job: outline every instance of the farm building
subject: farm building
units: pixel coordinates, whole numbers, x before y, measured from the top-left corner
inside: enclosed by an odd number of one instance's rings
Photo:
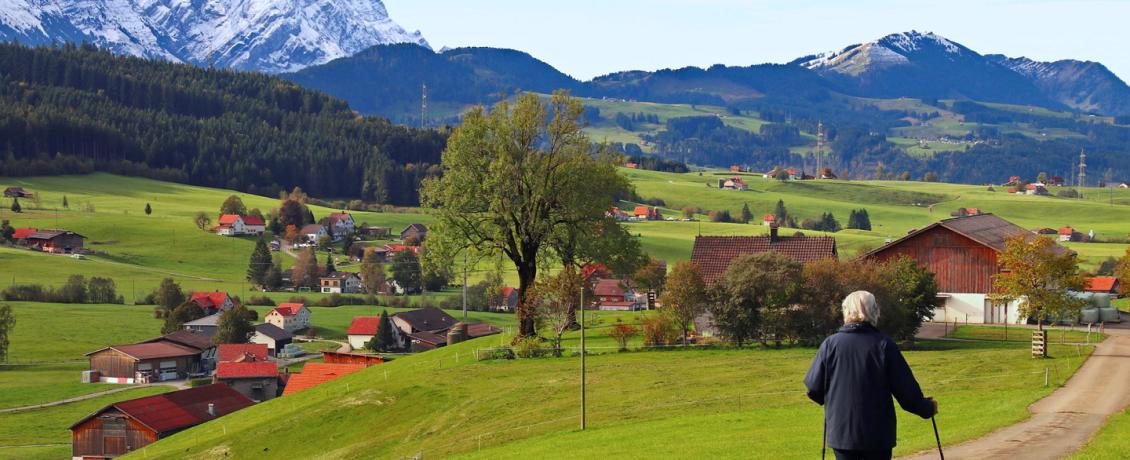
[[[282,396],[285,396],[329,382],[345,376],[362,370],[369,366],[365,364],[336,364],[312,362],[308,362],[303,367],[302,372],[290,374]]]
[[[988,297],[992,290],[993,277],[1001,270],[998,260],[999,254],[1004,251],[1008,239],[1018,236],[1036,238],[1032,233],[990,213],[945,219],[914,231],[901,238],[861,256],[875,261],[886,261],[902,256],[910,257],[933,274],[939,290],[938,307],[935,311],[935,321],[958,321],[974,323],[1014,323],[1019,321],[1016,301],[1004,307],[992,305]],[[1055,250],[1063,253],[1071,250],[1057,245]]]
[[[627,311],[639,309],[640,305],[636,300],[636,295],[625,287],[625,283],[621,280],[617,279],[599,279],[593,286],[593,290],[594,300],[588,308],[595,308],[600,310],[615,311]]]
[[[517,305],[518,299],[518,289],[513,287],[503,287],[500,292],[499,295],[493,296],[489,299],[490,304],[488,309],[495,311],[512,312]]]
[[[255,402],[260,402],[272,399],[279,395],[278,374],[278,366],[273,362],[262,360],[250,360],[246,361],[224,362],[218,363],[213,383],[227,385]]]
[[[323,351],[323,358],[324,362],[330,364],[362,364],[368,366],[380,364],[385,362],[384,358],[378,355],[372,354],[347,353],[332,351]]]
[[[27,235],[24,239],[26,245],[30,248],[46,252],[60,254],[67,254],[83,252],[85,236],[72,231],[56,229],[45,229],[33,232]]]
[[[408,346],[412,352],[421,352],[445,346],[453,339],[453,335],[458,335],[455,341],[462,341],[502,333],[501,329],[491,325],[483,323],[466,324],[462,322],[458,322],[450,328],[432,331],[423,331],[406,334],[410,342]]]
[[[70,428],[72,435],[72,457],[83,459],[107,459],[127,454],[173,434],[253,405],[253,401],[225,384],[215,384],[114,403],[105,407],[73,424]]]
[[[201,372],[199,366],[200,350],[169,342],[154,342],[111,346],[86,354],[89,360],[91,372],[96,374],[99,382],[132,384],[184,379],[191,373]]]
[[[28,228],[16,228],[12,235],[12,239],[17,242],[21,242],[31,235],[38,231],[38,229],[30,227]]]
[[[1058,229],[1057,233],[1058,235],[1058,241],[1063,242],[1069,242],[1076,241],[1078,233],[1070,226],[1066,226]]]
[[[1095,276],[1087,279],[1087,283],[1084,291],[1092,293],[1103,293],[1110,294],[1117,297],[1120,285],[1120,281],[1119,278],[1112,276]]]
[[[184,323],[184,330],[207,337],[211,337],[215,335],[220,314],[216,313],[191,321]]]
[[[372,226],[361,227],[360,232],[363,236],[375,238],[388,238],[391,234],[391,228],[388,227]]]
[[[249,341],[251,343],[262,344],[267,346],[269,356],[275,356],[276,352],[292,342],[293,337],[292,333],[269,323],[265,323],[254,326],[255,331]]]
[[[380,320],[380,316],[358,316],[353,318],[347,330],[347,341],[352,349],[364,349],[369,341],[375,337],[378,331]],[[400,330],[394,326],[392,332],[394,343],[403,343],[400,334]]]
[[[361,292],[361,278],[357,273],[345,272],[334,272],[320,278],[321,293],[356,293]]]
[[[25,198],[30,197],[34,195],[33,193],[27,191],[21,187],[7,187],[4,191],[4,197],[11,198]]]
[[[777,226],[770,226],[770,235],[756,236],[697,236],[693,247],[691,260],[702,270],[704,280],[708,285],[712,284],[723,275],[733,259],[743,255],[771,252],[775,252],[803,263],[838,257],[835,238],[830,236],[779,236]]]
[[[193,292],[189,299],[209,315],[218,313],[232,309],[238,304],[225,292],[214,291],[212,292]]]
[[[406,227],[400,234],[400,239],[404,241],[411,239],[421,242],[425,240],[427,235],[427,229],[425,225],[417,223],[415,223]]]
[[[310,311],[304,304],[298,303],[283,303],[271,309],[264,317],[264,321],[268,323],[292,333],[309,327],[310,323]]]
[[[392,324],[404,334],[408,334],[420,332],[431,331],[447,330],[457,322],[455,318],[451,316],[441,309],[433,307],[427,307],[419,309],[398,313],[390,317]]]
[[[247,344],[222,344],[218,346],[217,360],[219,363],[228,362],[236,362],[262,360],[268,358],[268,348],[266,344],[245,343]]]
[[[226,236],[255,235],[262,235],[265,231],[266,227],[263,218],[249,215],[245,216],[234,214],[224,214],[219,217],[217,226],[212,229],[215,233]]]

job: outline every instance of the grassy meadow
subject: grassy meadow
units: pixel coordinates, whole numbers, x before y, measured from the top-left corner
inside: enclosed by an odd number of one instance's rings
[[[588,431],[579,431],[579,357],[481,361],[470,359],[476,349],[490,345],[494,338],[486,338],[396,360],[294,395],[270,401],[153,444],[129,458],[213,458],[219,456],[270,458],[314,457],[337,458],[371,457],[400,458],[420,455],[437,458],[704,457],[812,458],[819,446],[821,411],[805,398],[801,379],[815,351],[807,348],[765,349],[761,348],[607,353],[590,356],[587,361]],[[1091,349],[1053,345],[1054,360],[1032,361],[1024,344],[924,342],[906,355],[927,392],[940,400],[939,425],[947,426],[947,443],[957,443],[1027,417],[1026,406],[1063,384]],[[934,441],[929,423],[901,412],[898,454],[928,449]],[[1052,386],[1043,387],[1044,366],[1054,367]],[[333,440],[328,443],[308,443],[311,438]],[[303,437],[288,436],[297,430]]]
[[[1130,456],[1130,445],[1125,441],[1130,435],[1130,410],[1112,416],[1108,419],[1106,426],[1098,432],[1094,438],[1082,449],[1069,457],[1069,460],[1109,460],[1124,459]]]

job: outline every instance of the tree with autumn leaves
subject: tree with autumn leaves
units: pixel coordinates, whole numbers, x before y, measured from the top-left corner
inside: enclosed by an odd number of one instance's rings
[[[1045,321],[1077,317],[1084,304],[1083,300],[1072,295],[1072,291],[1081,291],[1085,284],[1085,279],[1078,270],[1078,262],[1074,253],[1059,246],[1050,237],[1033,237],[1026,235],[1019,235],[1007,240],[1005,250],[1000,254],[999,259],[1002,270],[993,280],[993,300],[998,303],[1008,303],[1019,300],[1018,311],[1020,317],[1035,318],[1041,330]]]

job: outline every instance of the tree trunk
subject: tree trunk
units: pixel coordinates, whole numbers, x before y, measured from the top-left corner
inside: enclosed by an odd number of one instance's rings
[[[531,337],[536,335],[533,305],[529,305],[527,301],[527,294],[536,282],[537,268],[535,262],[531,261],[526,263],[516,264],[519,277],[518,299],[516,308],[515,309],[519,327],[517,338]]]

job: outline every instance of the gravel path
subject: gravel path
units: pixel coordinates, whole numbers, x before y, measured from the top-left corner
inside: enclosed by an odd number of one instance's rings
[[[1086,444],[1105,423],[1110,415],[1121,412],[1130,405],[1130,330],[1124,327],[1107,327],[1109,338],[1095,348],[1094,352],[1064,386],[1029,407],[1032,416],[1027,420],[998,430],[980,438],[956,446],[943,446],[947,459],[1009,459],[1048,460],[1066,457]],[[938,458],[937,450],[932,450],[908,457],[903,460],[925,460]],[[944,445],[945,426],[940,428]],[[945,411],[945,402],[941,400],[941,410]]]

